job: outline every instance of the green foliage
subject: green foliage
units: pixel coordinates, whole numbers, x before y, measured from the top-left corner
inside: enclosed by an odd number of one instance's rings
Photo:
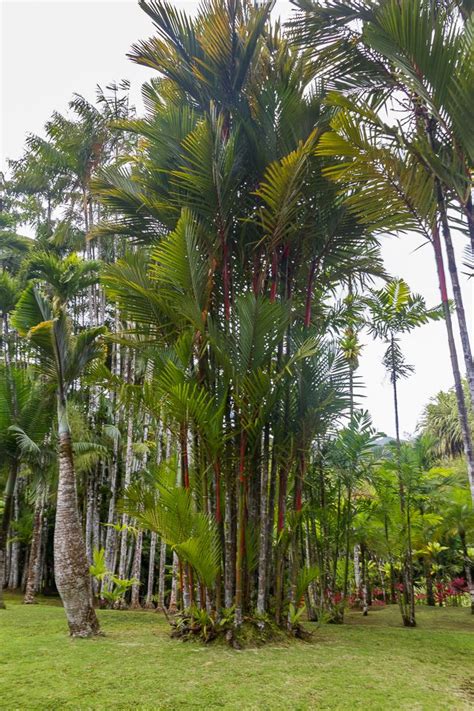
[[[128,590],[134,585],[140,584],[140,581],[135,578],[127,579],[122,579],[112,573],[107,569],[104,548],[99,549],[95,548],[93,552],[93,563],[89,568],[89,572],[97,581],[101,582],[106,581],[107,585],[103,587],[100,594],[102,598],[106,600],[110,605],[114,606],[119,602],[123,601]]]

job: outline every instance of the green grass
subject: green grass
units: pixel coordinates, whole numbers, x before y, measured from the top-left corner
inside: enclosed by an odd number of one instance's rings
[[[347,709],[434,710],[474,708],[474,618],[463,608],[437,609],[417,608],[419,626],[415,629],[401,628],[398,610],[394,607],[371,612],[366,619],[358,613],[350,613],[345,625],[315,627],[312,643],[294,642],[238,651],[216,646],[207,647],[170,639],[168,626],[162,616],[153,613],[106,611],[99,612],[105,636],[94,640],[72,640],[68,638],[62,609],[54,604],[23,607],[19,599],[9,598],[7,611],[0,611],[0,707],[1,711],[63,709],[233,709]]]

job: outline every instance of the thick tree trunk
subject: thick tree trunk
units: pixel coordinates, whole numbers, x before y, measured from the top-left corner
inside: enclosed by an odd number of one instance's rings
[[[100,633],[99,623],[92,602],[92,589],[77,503],[76,481],[74,468],[71,437],[67,416],[65,399],[58,395],[59,473],[54,539],[54,565],[56,585],[65,610],[71,637],[89,637]]]
[[[38,591],[41,555],[42,530],[43,526],[44,498],[42,493],[35,507],[34,518],[34,525],[30,553],[25,593],[23,602],[26,604],[35,604],[35,596]]]

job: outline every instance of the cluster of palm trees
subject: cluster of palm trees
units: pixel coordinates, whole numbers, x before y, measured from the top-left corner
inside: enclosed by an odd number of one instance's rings
[[[433,602],[433,585],[451,573],[463,577],[472,597],[472,506],[462,473],[453,466],[434,469],[433,442],[426,436],[409,445],[400,439],[397,382],[412,372],[401,350],[400,335],[439,317],[447,326],[463,450],[474,500],[474,464],[470,418],[474,371],[451,232],[465,232],[474,239],[470,178],[472,140],[467,123],[472,91],[473,25],[466,3],[453,6],[421,0],[310,3],[302,0],[286,33],[270,19],[271,4],[256,5],[238,0],[208,0],[192,18],[162,0],[140,1],[153,23],[155,36],[132,47],[131,60],[157,70],[157,76],[143,87],[146,116],[137,119],[124,83],[99,89],[96,106],[75,95],[68,119],[56,112],[46,126],[46,138],[29,137],[24,157],[12,164],[0,215],[0,309],[3,316],[0,429],[5,476],[0,549],[0,596],[6,569],[9,587],[26,587],[25,602],[32,602],[39,587],[60,593],[72,636],[92,636],[100,631],[93,603],[181,609],[181,631],[221,629],[233,639],[244,623],[277,624],[299,633],[303,602],[309,616],[342,621],[345,607],[353,601],[367,611],[374,588],[381,588],[384,601],[399,601],[404,624],[413,626],[419,579]],[[401,280],[388,278],[381,261],[378,238],[382,233],[420,232],[433,244],[442,304],[432,309]],[[383,361],[393,386],[395,439],[384,447],[360,404],[361,384],[357,376],[363,329],[387,344]],[[463,390],[445,277],[443,239],[469,386]],[[35,226],[34,240],[18,234],[23,223]]]

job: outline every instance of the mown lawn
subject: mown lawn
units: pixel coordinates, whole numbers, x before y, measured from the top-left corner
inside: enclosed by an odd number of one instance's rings
[[[417,609],[419,625],[416,629],[405,629],[400,626],[398,609],[390,608],[373,611],[365,619],[358,613],[349,613],[346,625],[315,628],[312,643],[295,642],[239,651],[171,640],[165,618],[154,613],[102,611],[100,615],[105,637],[93,640],[72,640],[68,638],[62,609],[57,605],[45,604],[29,607],[22,606],[19,599],[9,598],[7,611],[0,611],[0,707],[2,711],[48,709],[147,709],[299,709],[388,709],[457,710],[474,708],[474,620],[465,609]]]

